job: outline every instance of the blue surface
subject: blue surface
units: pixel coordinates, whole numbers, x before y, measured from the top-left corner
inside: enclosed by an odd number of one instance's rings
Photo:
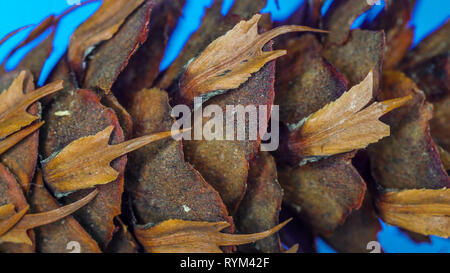
[[[183,10],[183,14],[178,22],[177,26],[174,31],[169,41],[168,47],[165,53],[165,55],[160,67],[161,71],[165,69],[174,61],[186,42],[189,38],[195,31],[200,25],[204,12],[206,8],[211,6],[213,2],[212,0],[199,0],[191,1],[193,0],[188,0]]]
[[[354,29],[360,27],[364,21],[368,21],[370,22],[374,19],[375,19],[378,14],[383,10],[385,6],[385,2],[384,0],[380,0],[378,5],[375,5],[367,12],[358,17],[354,22],[351,27],[351,29]]]
[[[431,240],[431,243],[423,242],[425,243],[416,243],[396,227],[388,225],[381,221],[382,229],[378,235],[378,241],[386,253],[450,253],[450,239],[445,239],[435,236],[430,236]],[[320,238],[317,238],[316,241],[318,252],[323,253],[336,253],[336,251]]]
[[[391,253],[412,253],[416,252],[423,253],[450,253],[450,239],[445,239],[435,236],[431,236],[431,243],[416,243],[413,241],[397,228],[393,226],[388,225],[382,222],[382,231],[378,235],[378,240],[383,247],[386,252]]]
[[[331,247],[323,240],[321,238],[317,238],[316,241],[317,251],[320,253],[336,253],[336,251]]]
[[[0,28],[0,38],[18,28],[30,24],[37,24],[51,14],[60,14],[69,7],[73,0],[66,1],[62,0],[17,0],[13,1],[0,1],[0,17],[2,21]],[[185,43],[200,24],[204,10],[212,4],[212,0],[187,0],[182,16],[169,42],[161,68],[164,69],[175,59]],[[450,17],[450,0],[418,0],[411,23],[415,28],[414,46],[415,45]],[[383,229],[379,234],[379,240],[386,252],[450,252],[450,240],[432,236],[432,244],[426,243],[416,244],[396,228],[383,223]],[[100,5],[96,2],[79,8],[61,21],[56,34],[53,53],[46,63],[39,84],[43,83],[48,74],[62,55],[66,51],[70,36],[79,24],[89,17]],[[287,18],[296,8],[300,6],[303,0],[279,0],[279,10],[274,0],[268,0],[268,5],[261,11],[271,13],[274,20],[282,20]],[[4,59],[10,50],[19,43],[32,29],[27,29],[17,34],[0,47],[0,61]],[[45,38],[48,33],[44,33],[41,37],[28,46],[16,52],[6,65],[8,69],[14,68],[27,52]],[[366,19],[371,20],[380,10],[380,6],[375,6],[369,12],[363,15],[354,23],[353,27],[357,27]],[[317,243],[319,252],[335,252],[326,243],[318,238]],[[224,0],[224,5],[222,9],[222,14],[227,14],[234,0]],[[333,0],[327,0],[322,10],[324,14]]]
[[[275,0],[268,0],[267,3],[266,7],[265,7],[260,11],[263,13],[271,13],[272,19],[275,21],[284,20],[288,18],[292,13],[294,11],[301,6],[301,4],[305,1],[303,0],[290,1],[288,0],[279,0],[278,3],[278,8]]]
[[[2,18],[2,23],[0,26],[0,37],[3,37],[12,31],[20,27],[31,24],[37,24],[52,14],[59,15],[71,6],[65,0],[47,0],[43,1],[29,0],[16,0],[14,1],[0,1],[0,18]],[[51,70],[65,52],[69,42],[70,37],[74,30],[84,21],[100,6],[100,2],[95,2],[79,8],[72,13],[64,17],[61,21],[55,35],[54,50],[44,66],[43,71],[38,83],[42,84],[47,77]],[[10,58],[6,64],[6,69],[13,69],[25,55],[26,53],[44,39],[50,33],[45,33],[37,39],[17,52]],[[33,29],[29,28],[15,35],[0,47],[0,59],[2,62],[6,55]]]

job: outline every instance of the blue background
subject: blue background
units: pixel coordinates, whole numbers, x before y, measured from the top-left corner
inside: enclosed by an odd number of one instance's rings
[[[73,0],[44,0],[40,1],[34,0],[18,0],[10,1],[2,0],[0,4],[0,17],[2,21],[0,28],[0,39],[15,29],[26,25],[38,23],[51,14],[60,14],[69,7]],[[182,16],[170,40],[161,66],[162,70],[168,67],[177,56],[179,52],[192,33],[197,29],[200,24],[204,10],[212,4],[213,0],[187,0]],[[450,0],[417,0],[411,23],[415,28],[414,46],[430,33],[444,23],[450,16]],[[379,234],[379,241],[386,252],[409,252],[450,253],[450,239],[443,239],[435,236],[431,236],[432,243],[415,243],[396,228],[382,223],[383,229]],[[94,12],[99,6],[101,2],[95,2],[79,8],[62,19],[56,33],[53,53],[47,61],[38,84],[43,83],[51,70],[67,49],[70,36],[76,28]],[[274,20],[282,20],[286,18],[297,8],[302,4],[303,0],[279,0],[279,8],[278,10],[274,0],[269,0],[267,5],[261,12],[269,12]],[[18,51],[6,62],[6,69],[13,69],[29,50],[30,50],[46,37],[50,33],[45,33],[30,44]],[[31,27],[15,35],[0,47],[0,60],[3,61],[6,55],[31,31]],[[380,5],[375,5],[371,10],[364,14],[355,21],[352,28],[356,28],[366,19],[371,20],[380,12],[384,5],[383,0]],[[331,253],[335,251],[319,238],[317,242],[319,252]],[[221,13],[226,14],[233,4],[233,0],[225,0]],[[333,0],[327,0],[322,10],[324,14]]]

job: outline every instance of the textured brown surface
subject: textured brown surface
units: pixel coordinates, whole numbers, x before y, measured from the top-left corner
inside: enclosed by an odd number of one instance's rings
[[[183,70],[184,65],[188,64],[188,61],[195,57],[205,49],[212,41],[221,36],[234,27],[237,23],[243,19],[248,19],[265,7],[266,1],[264,0],[245,0],[235,1],[228,15],[224,17],[221,13],[222,4],[223,0],[215,0],[212,6],[206,10],[205,14],[202,20],[202,24],[190,38],[179,55],[167,70],[162,78],[158,83],[158,87],[165,89],[169,88],[173,82]]]
[[[55,93],[43,98],[40,102],[45,106],[52,102],[54,98],[63,93],[69,90],[74,90],[78,84],[76,80],[75,74],[71,72],[71,70],[68,64],[67,57],[66,55],[63,55],[51,72],[49,76],[46,81],[46,84],[59,80],[63,81],[64,91],[62,91]]]
[[[371,250],[368,246],[369,242],[375,241],[378,242],[378,233],[381,229],[381,226],[373,204],[373,199],[367,191],[363,203],[360,209],[353,211],[347,218],[344,224],[335,230],[332,235],[324,238],[336,251],[343,253],[367,253]]]
[[[275,162],[272,156],[267,152],[262,152],[258,154],[253,165],[249,170],[247,191],[235,216],[236,227],[239,232],[244,234],[261,232],[270,229],[279,224],[279,213],[281,209],[281,204],[283,195],[283,191],[278,182],[277,177],[277,172]],[[240,251],[249,252],[277,253],[283,250],[282,249],[278,233],[265,239],[256,242],[250,245],[239,247]]]
[[[23,209],[28,205],[22,190],[20,186],[17,182],[13,175],[7,169],[4,165],[0,163],[0,206],[2,206],[11,203],[16,207],[16,211]],[[0,243],[0,253],[28,253],[36,251],[34,245],[30,246],[25,244],[5,243]],[[32,231],[28,233],[33,242],[34,240],[34,235]]]
[[[0,156],[1,161],[17,178],[26,193],[29,190],[30,184],[33,177],[38,155],[39,133],[40,132],[36,131],[11,148]],[[4,75],[0,78],[0,93],[7,89],[20,71],[15,72],[11,72]],[[32,92],[34,89],[33,77],[28,73],[24,81],[24,93]],[[28,108],[28,112],[35,115],[38,114],[38,103],[34,103]]]
[[[420,90],[424,91],[427,100],[433,104],[433,117],[430,122],[431,134],[436,143],[447,151],[450,151],[450,52],[445,53],[434,57],[406,70],[405,73],[413,79],[417,84]]]
[[[409,69],[405,70],[405,73],[414,80],[420,89],[424,92],[426,96],[428,101],[434,102],[449,94],[450,94],[450,51],[442,54],[434,57],[421,63],[416,66]]]
[[[433,103],[434,109],[434,113],[433,118],[430,122],[431,134],[433,138],[436,142],[439,145],[448,152],[450,149],[450,94],[449,94],[437,102]]]
[[[321,9],[325,1],[326,0],[309,0],[305,3],[307,3],[307,9],[308,11],[306,17],[305,24],[312,27],[318,27],[321,22],[322,18],[321,17]]]
[[[149,26],[148,38],[130,59],[126,69],[122,72],[113,86],[113,90],[123,105],[127,107],[133,94],[143,89],[152,87],[159,73],[159,68],[165,52],[169,39],[172,34],[181,15],[185,0],[156,0],[153,6]]]
[[[361,206],[366,188],[365,183],[351,163],[352,153],[329,157],[300,167],[291,168],[285,167],[278,170],[279,180],[285,194],[284,201],[299,211],[300,216],[312,227],[314,231],[323,234],[330,234],[335,228],[344,223],[346,217],[353,209],[357,209]]]
[[[348,89],[346,81],[322,56],[322,47],[315,36],[312,34],[305,34],[298,38],[292,39],[286,44],[287,55],[282,57],[277,61],[276,90],[275,104],[280,106],[280,120],[287,125],[295,124],[317,111],[330,102],[335,100]]]
[[[231,214],[235,212],[245,194],[247,185],[248,162],[245,157],[245,152],[242,146],[234,142],[227,142],[218,140],[206,141],[197,141],[184,141],[184,150],[187,161],[191,163],[201,174],[209,184],[213,186],[219,193]]]
[[[181,142],[170,138],[151,144],[130,154],[127,172],[127,182],[126,187],[131,197],[132,206],[139,224],[155,224],[170,219],[178,219],[200,221],[227,221],[232,223],[232,219],[228,215],[227,211],[219,195],[190,164],[184,161]],[[130,112],[135,122],[134,132],[136,137],[148,134],[170,130],[174,121],[170,114],[171,109],[168,103],[167,92],[157,89],[139,91],[135,97],[131,107]]]
[[[444,168],[448,171],[450,170],[450,153],[442,148],[443,147],[437,146],[440,156],[440,158],[443,164]]]
[[[450,118],[449,106],[450,98],[450,44],[448,41],[448,36],[450,32],[450,23],[448,22],[439,29],[427,37],[412,51],[408,55],[408,57],[403,64],[403,68],[406,68],[405,73],[415,81],[420,89],[424,91],[426,96],[427,100],[433,103],[434,110],[433,117],[430,122],[431,130],[431,134],[436,143],[448,152],[450,148],[449,122]]]
[[[260,14],[256,14],[249,20],[242,20],[224,35],[216,39],[203,50],[200,55],[190,61],[186,67],[179,80],[179,90],[175,95],[175,103],[180,103],[189,105],[193,102],[195,97],[208,97],[212,95],[214,91],[223,93],[232,89],[238,88],[250,78],[252,74],[260,70],[265,64],[286,54],[287,50],[269,50],[263,51],[264,46],[270,41],[280,35],[292,32],[318,32],[325,33],[326,31],[319,30],[308,27],[291,25],[283,26],[265,31],[259,31],[258,23],[263,16]]]
[[[268,1],[266,0],[241,0],[239,1],[234,1],[234,2],[229,12],[229,16],[236,15],[237,15],[241,17],[245,20],[251,18],[254,14],[258,13],[266,6]],[[216,1],[219,2],[223,2],[221,1]]]
[[[114,110],[117,115],[120,124],[125,136],[125,139],[129,139],[132,137],[133,123],[131,116],[127,111],[119,102],[113,93],[109,93],[102,97],[101,102],[104,105]]]
[[[372,91],[373,81],[371,72],[365,79],[365,80],[359,84],[354,86],[348,91],[343,94],[340,98],[328,104],[324,107],[307,118],[301,125],[296,128],[291,130],[287,142],[283,147],[287,147],[290,157],[290,165],[297,165],[306,159],[310,159],[314,157],[320,157],[329,156],[366,148],[369,144],[378,142],[381,139],[390,135],[390,130],[389,126],[379,120],[381,116],[403,105],[411,99],[411,95],[381,102],[375,102],[367,106],[373,98]]]
[[[116,144],[124,141],[124,136],[116,115],[113,110],[102,105],[98,96],[90,90],[66,90],[45,110],[44,117],[46,123],[41,131],[41,140],[43,144],[40,151],[44,159],[49,157],[63,148],[73,141],[86,136],[94,135],[112,124],[115,128],[111,138],[111,144]],[[121,202],[121,197],[123,190],[123,173],[126,162],[126,155],[112,162],[112,167],[121,173],[116,181],[105,185],[98,186],[99,194],[94,200],[74,214],[76,218],[80,223],[99,244],[103,249],[112,238],[114,227],[113,218],[120,214]],[[87,194],[90,190],[82,190],[71,194],[63,199],[66,202],[72,202]],[[67,111],[71,114],[67,116],[56,116],[55,113],[59,111]]]
[[[345,43],[349,37],[350,33],[350,28],[353,23],[361,14],[370,9],[370,6],[367,1],[356,0],[335,0],[331,5],[328,10],[323,19],[324,23],[324,29],[330,31],[330,33],[326,38],[326,45],[341,45]]]
[[[326,46],[324,53],[326,59],[349,80],[349,84],[352,86],[362,81],[371,70],[374,72],[374,95],[378,94],[379,90],[383,60],[384,47],[385,39],[383,31],[372,31],[356,29],[350,32],[348,39],[344,45],[334,45]]]
[[[450,39],[447,38],[450,36],[450,21],[446,20],[448,21],[438,29],[431,34],[427,36],[424,40],[411,51],[407,55],[405,59],[402,63],[402,68],[406,69],[414,67],[419,64],[434,57],[445,53],[450,50]]]
[[[79,26],[71,36],[67,55],[71,67],[81,79],[84,74],[86,58],[96,46],[103,42],[110,40],[120,30],[127,18],[143,4],[145,0],[104,0],[98,10]]]
[[[81,253],[97,253],[101,252],[99,246],[72,216],[69,216],[56,222],[35,228],[35,235],[36,251],[42,253],[66,253],[70,251],[66,248],[69,242],[74,241],[79,243]],[[53,210],[61,207],[58,203],[45,187],[41,178],[37,178],[30,193],[29,198],[32,213],[39,213]]]
[[[249,162],[255,156],[259,149],[261,136],[258,136],[258,140],[249,140],[248,133],[249,125],[248,116],[246,116],[245,129],[246,135],[245,140],[235,140],[231,141],[223,140],[198,140],[184,141],[186,159],[200,172],[207,182],[213,186],[221,195],[231,214],[235,212],[245,193]],[[244,106],[253,105],[258,109],[259,105],[268,105],[270,108],[273,103],[274,97],[274,62],[272,61],[265,65],[260,71],[256,73],[245,83],[238,88],[221,95],[215,96],[202,105],[204,108],[210,105],[218,105],[226,114],[226,105],[242,105]],[[235,121],[235,128],[238,128],[236,118]],[[223,128],[224,134],[227,130]],[[268,109],[268,116],[270,112]]]
[[[128,227],[124,225],[121,221],[122,220],[117,220],[119,218],[116,218],[116,219],[118,223],[119,229],[114,235],[113,239],[112,240],[105,251],[105,252],[110,253],[138,253],[139,247],[133,236],[128,229]]]
[[[115,81],[121,72],[126,66],[130,58],[147,38],[149,20],[153,1],[147,0],[129,16],[116,34],[109,40],[105,42],[90,56],[90,60],[87,64],[83,87],[95,89],[99,88],[107,93],[110,91]]]
[[[403,107],[395,110],[381,119],[391,126],[391,136],[369,147],[371,162],[372,174],[377,182],[385,188],[406,189],[422,188],[435,189],[450,186],[450,181],[448,176],[441,163],[437,149],[430,136],[429,121],[432,116],[432,105],[424,101],[425,99],[424,94],[418,90],[415,84],[403,74],[399,72],[385,72],[383,75],[383,91],[378,98],[383,100],[394,98],[406,95],[413,95],[413,99]]]
[[[370,25],[370,29],[377,30],[384,29],[386,36],[385,56],[383,65],[384,69],[392,69],[399,64],[408,52],[412,45],[414,32],[414,27],[410,27],[409,23],[417,0],[396,0],[389,4],[386,9],[384,9]]]

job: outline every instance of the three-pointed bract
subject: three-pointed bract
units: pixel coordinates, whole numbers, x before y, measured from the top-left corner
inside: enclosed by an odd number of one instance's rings
[[[268,62],[286,54],[286,50],[262,51],[264,45],[273,38],[282,34],[291,32],[308,31],[320,32],[324,33],[325,31],[302,26],[285,26],[279,27],[261,34],[258,33],[258,23],[261,17],[261,14],[257,14],[247,21],[242,21],[224,35],[214,41],[194,60],[189,64],[181,79],[181,96],[183,101],[187,103],[191,103],[194,97],[203,95],[212,91],[233,89],[238,87],[243,83],[247,81],[251,74],[256,72]]]
[[[450,189],[421,189],[405,190],[398,192],[387,192],[381,196],[377,203],[381,218],[387,223],[393,225],[418,233],[426,235],[435,235],[446,238],[450,236]]]
[[[26,74],[23,70],[7,90],[0,94],[0,101],[2,102],[0,105],[0,139],[1,139],[19,130],[23,127],[29,125],[40,117],[28,113],[27,110],[30,105],[38,100],[63,88],[62,81],[56,81],[32,92],[25,94],[23,92],[23,85]]]
[[[364,148],[370,144],[376,142],[382,138],[390,135],[390,127],[377,119],[383,115],[392,110],[401,106],[411,99],[410,96],[374,103],[362,110],[360,110],[372,100],[373,76],[371,71],[362,82],[352,88],[335,101],[330,103],[307,118],[301,128],[293,133],[289,138],[289,149],[295,154],[300,154],[305,157],[312,156],[327,156]]]
[[[43,170],[44,178],[48,185],[54,190],[57,195],[61,193],[67,193],[78,190],[93,187],[96,185],[106,184],[117,179],[119,172],[110,166],[111,161],[127,153],[140,148],[152,142],[180,133],[182,131],[164,132],[141,137],[114,145],[109,145],[110,136],[115,127],[109,125],[107,128],[93,136],[84,137],[74,141],[68,145],[60,152],[55,157],[51,157],[43,162]]]
[[[7,205],[0,206],[0,236],[4,234],[18,222],[25,214],[28,210],[30,206],[27,206],[18,212],[16,214],[15,210],[15,206],[12,204],[5,204]]]
[[[0,236],[0,243],[8,242],[15,243],[22,243],[26,244],[31,245],[33,244],[29,237],[27,233],[28,230],[33,228],[51,223],[61,219],[71,214],[88,203],[97,195],[98,191],[95,190],[83,198],[69,205],[64,206],[57,209],[42,213],[32,214],[28,214],[22,217],[21,217],[20,221],[16,224],[4,234]],[[20,215],[26,209],[22,209],[18,214]],[[16,214],[11,217],[15,217]]]
[[[77,74],[80,76],[83,70],[83,65],[84,59],[90,48],[103,41],[110,39],[119,29],[125,20],[144,0],[104,0],[99,10],[79,27],[77,29],[71,38],[68,53],[68,57],[70,64]]]
[[[229,222],[205,222],[187,221],[171,219],[150,228],[136,227],[135,232],[137,238],[144,247],[147,252],[156,253],[223,253],[219,246],[229,246],[247,244],[271,236],[285,226],[290,220],[285,221],[269,230],[263,232],[252,234],[231,234],[221,233],[220,231],[230,226]]]

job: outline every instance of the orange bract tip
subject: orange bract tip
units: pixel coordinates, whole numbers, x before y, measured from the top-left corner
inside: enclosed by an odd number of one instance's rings
[[[201,222],[170,219],[148,229],[144,228],[136,227],[135,232],[137,238],[143,245],[147,252],[156,253],[222,253],[220,246],[230,246],[250,243],[270,236],[277,232],[293,219],[289,219],[269,230],[263,232],[251,234],[233,234],[221,233],[220,231],[228,227],[230,224],[226,222]]]
[[[224,35],[218,38],[214,41],[194,60],[189,64],[181,79],[180,86],[181,86],[180,95],[183,101],[188,104],[192,103],[194,97],[204,95],[212,91],[233,89],[239,87],[242,83],[246,82],[251,75],[259,70],[269,61],[279,58],[287,53],[285,50],[266,51],[262,51],[264,45],[275,37],[285,33],[309,31],[323,33],[327,33],[325,31],[303,26],[282,26],[271,30],[261,34],[258,33],[258,23],[261,17],[261,14],[257,14],[247,21],[242,21]]]

